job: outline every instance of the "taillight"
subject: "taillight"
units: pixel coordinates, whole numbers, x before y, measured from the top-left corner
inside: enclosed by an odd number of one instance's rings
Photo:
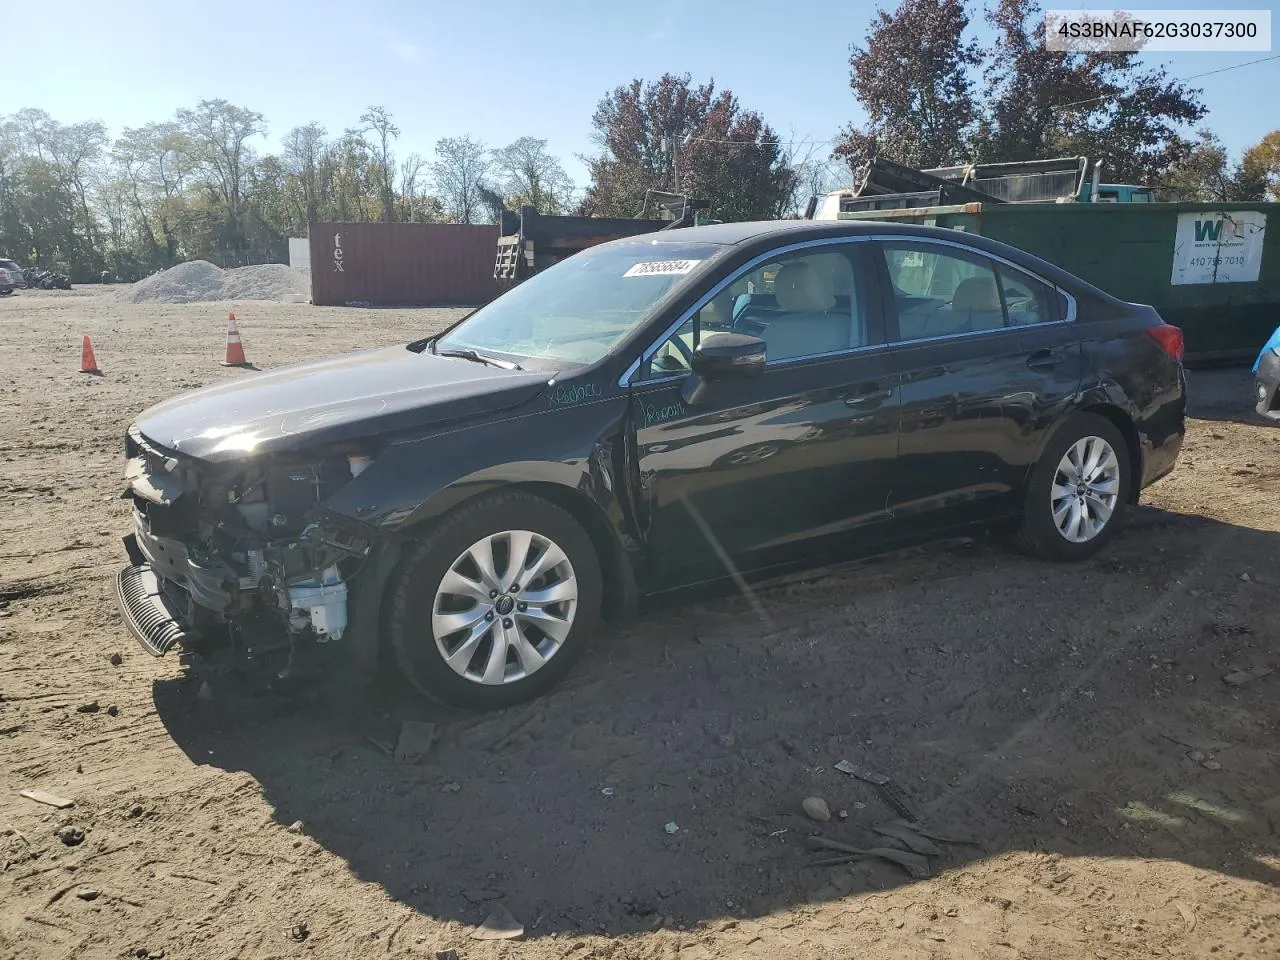
[[[1157,326],[1146,328],[1145,332],[1155,339],[1167,354],[1178,361],[1182,361],[1184,354],[1184,333],[1179,327],[1163,323]]]

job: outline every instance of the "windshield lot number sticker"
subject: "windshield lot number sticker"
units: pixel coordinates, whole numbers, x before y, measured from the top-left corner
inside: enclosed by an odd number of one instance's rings
[[[622,276],[627,277],[648,276],[659,275],[684,275],[692,271],[701,261],[697,260],[665,260],[663,261],[650,261],[633,264]]]

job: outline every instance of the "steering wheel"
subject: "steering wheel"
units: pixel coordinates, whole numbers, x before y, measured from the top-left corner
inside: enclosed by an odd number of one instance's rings
[[[759,319],[750,315],[748,311],[744,310],[742,314],[732,323],[732,330],[735,332],[745,333],[753,336],[758,336],[763,333],[768,324]]]

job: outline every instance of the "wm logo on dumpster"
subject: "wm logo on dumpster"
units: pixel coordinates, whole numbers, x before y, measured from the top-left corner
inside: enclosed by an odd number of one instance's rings
[[[1194,222],[1194,233],[1196,242],[1203,242],[1207,240],[1213,242],[1219,242],[1223,223],[1221,219],[1206,221],[1198,220]]]

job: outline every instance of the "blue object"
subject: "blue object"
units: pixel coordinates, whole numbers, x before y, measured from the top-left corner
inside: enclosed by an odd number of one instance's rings
[[[1277,328],[1263,347],[1253,365],[1252,372],[1256,374],[1262,359],[1269,350],[1275,350],[1280,354],[1280,327]]]

